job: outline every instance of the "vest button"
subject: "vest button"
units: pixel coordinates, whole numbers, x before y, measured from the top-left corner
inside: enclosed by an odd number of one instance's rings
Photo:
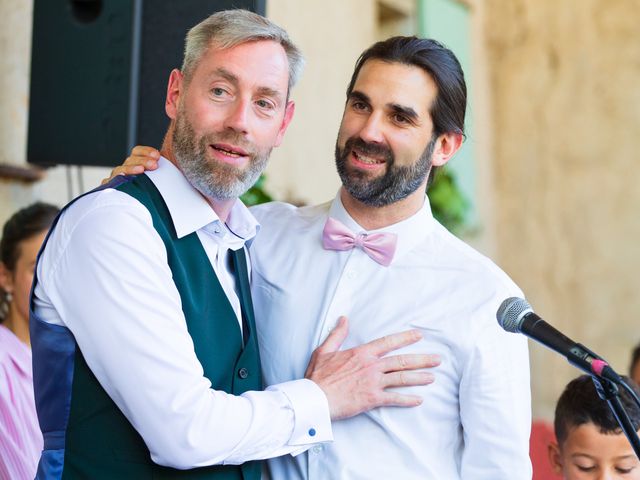
[[[238,370],[238,374],[239,378],[244,379],[246,379],[249,375],[248,369],[247,369],[243,367]]]

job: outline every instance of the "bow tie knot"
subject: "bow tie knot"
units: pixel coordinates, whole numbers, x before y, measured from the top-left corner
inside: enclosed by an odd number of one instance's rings
[[[345,225],[337,220],[329,217],[325,225],[323,232],[323,247],[328,250],[334,250],[343,251],[355,248],[360,248],[371,258],[378,263],[384,266],[390,265],[395,252],[397,241],[397,235],[392,233],[371,233],[373,234],[361,233],[355,234]]]
[[[360,233],[355,236],[354,241],[354,246],[357,247],[362,248],[365,246],[365,242],[367,237],[367,233]]]

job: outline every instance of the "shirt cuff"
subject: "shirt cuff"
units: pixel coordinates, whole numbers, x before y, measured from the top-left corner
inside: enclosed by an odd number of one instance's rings
[[[301,450],[292,452],[295,455],[304,451],[313,444],[333,441],[330,413],[327,399],[321,388],[311,380],[303,379],[281,383],[270,387],[266,390],[277,390],[282,392],[290,402],[294,415],[294,425],[288,446],[299,446]]]

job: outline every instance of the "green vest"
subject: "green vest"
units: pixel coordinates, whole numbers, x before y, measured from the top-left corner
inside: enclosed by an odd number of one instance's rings
[[[165,244],[170,268],[181,299],[188,330],[193,340],[196,354],[213,389],[235,394],[262,389],[259,355],[244,250],[240,249],[233,255],[244,321],[249,335],[244,349],[237,318],[195,232],[178,240],[168,210],[159,192],[146,175],[142,175],[116,188],[137,199],[149,210],[155,228]],[[81,352],[76,349],[70,416],[65,442],[63,479],[121,480],[164,479],[260,479],[261,462],[248,462],[241,466],[215,466],[184,470],[163,467],[153,463],[148,449],[140,436],[100,385],[86,363]],[[226,431],[212,431],[210,435],[224,438]]]

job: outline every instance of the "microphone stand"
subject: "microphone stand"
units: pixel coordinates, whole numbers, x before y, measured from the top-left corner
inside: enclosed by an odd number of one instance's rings
[[[607,402],[618,423],[626,436],[635,452],[636,456],[640,459],[640,440],[636,431],[627,413],[624,408],[620,399],[618,386],[610,380],[592,375],[592,379],[599,397]]]

